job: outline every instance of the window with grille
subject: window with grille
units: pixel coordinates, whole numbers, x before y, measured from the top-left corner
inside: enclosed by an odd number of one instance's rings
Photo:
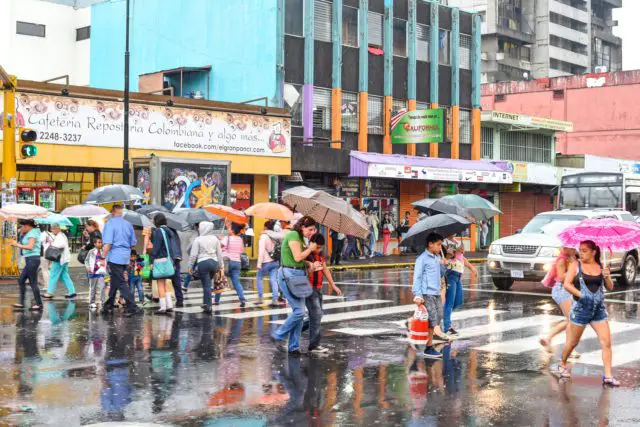
[[[397,56],[406,57],[407,55],[407,21],[400,19],[394,19],[393,26],[393,54]]]
[[[316,0],[314,4],[314,39],[319,41],[330,42],[332,41],[332,4],[321,0]]]
[[[86,27],[77,28],[76,31],[76,41],[81,41],[85,40],[90,39],[90,26],[84,26]]]
[[[511,132],[502,132],[500,136],[500,152],[501,160],[505,160],[552,164],[553,144],[552,136],[528,133],[526,132],[513,131]]]
[[[368,115],[367,113],[368,133],[371,134],[376,134],[380,135],[384,134],[384,128],[383,124],[384,120],[383,115],[383,97],[372,95],[368,95]]]
[[[472,128],[471,111],[461,109],[459,113],[460,121],[460,144],[471,144],[472,140],[471,129]]]
[[[450,65],[450,56],[449,31],[444,30],[440,29],[439,36],[439,64],[444,65]]]
[[[383,46],[383,16],[384,15],[372,12],[368,12],[368,45],[377,47],[382,48]]]
[[[320,128],[326,130],[331,130],[331,90],[324,88],[314,87],[313,102],[313,128]]]
[[[304,25],[303,24],[303,0],[285,0],[285,34],[295,36],[302,37]]]
[[[358,94],[351,92],[343,92],[342,95],[341,118],[342,118],[342,130],[350,132],[359,132],[358,113]]]
[[[461,69],[465,69],[470,70],[471,68],[471,56],[472,36],[464,34],[460,34],[459,62]]]
[[[23,35],[33,36],[38,37],[45,37],[46,33],[46,25],[25,22],[17,21],[16,24],[16,34]]]
[[[425,62],[429,62],[429,51],[430,29],[428,25],[417,24],[416,29],[416,59]]]
[[[358,10],[359,9],[347,6],[343,6],[342,28],[342,32],[343,44],[347,46],[355,47],[355,48],[359,47],[358,30]]]
[[[291,113],[292,117],[291,122],[292,127],[303,127],[302,118],[302,102],[303,98],[302,91],[302,85],[298,84],[287,83],[295,88],[300,95],[295,103],[291,108]]]
[[[416,105],[416,109],[419,110],[424,109],[428,109],[430,108],[430,104],[429,103],[421,102],[417,102]]]
[[[494,135],[494,128],[482,127],[481,130],[481,159],[493,159]]]
[[[391,116],[393,117],[397,115],[402,112],[407,110],[407,100],[393,99]]]

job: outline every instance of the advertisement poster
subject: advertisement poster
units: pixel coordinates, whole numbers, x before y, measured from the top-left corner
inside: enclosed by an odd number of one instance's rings
[[[231,205],[234,209],[243,210],[248,209],[251,205],[251,184],[232,184],[231,189],[236,191],[236,201]]]
[[[140,190],[144,196],[146,200],[149,200],[151,196],[151,177],[150,168],[146,166],[140,167],[134,167],[134,179],[135,181],[134,186]]]
[[[291,127],[289,118],[179,108],[132,103],[130,109],[130,120],[129,131],[131,148],[205,153],[238,154],[287,158],[291,156]],[[38,131],[38,142],[65,145],[111,147],[121,147],[123,128],[123,104],[119,102],[21,93],[17,93],[18,114],[24,124]]]
[[[403,112],[392,118],[391,123],[391,136],[393,144],[430,143],[441,143],[445,141],[445,109],[437,108],[439,109],[425,109]]]
[[[183,208],[200,208],[209,204],[225,204],[228,192],[227,184],[229,166],[220,164],[204,164],[172,163],[162,162],[161,195],[162,205],[168,209],[174,211]]]
[[[435,181],[449,181],[458,182],[511,184],[513,181],[511,173],[504,171],[486,171],[421,167],[370,163],[368,166],[368,176],[384,178],[409,179]]]

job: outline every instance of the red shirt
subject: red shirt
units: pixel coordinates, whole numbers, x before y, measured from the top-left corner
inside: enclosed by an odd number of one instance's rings
[[[312,288],[317,289],[322,289],[323,283],[323,269],[318,271],[314,271],[309,274],[309,280]],[[321,255],[315,254],[311,254],[307,259],[307,261],[314,262],[321,262],[324,266],[325,262],[325,257]]]

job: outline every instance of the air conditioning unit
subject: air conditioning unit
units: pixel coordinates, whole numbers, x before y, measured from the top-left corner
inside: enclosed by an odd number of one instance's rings
[[[595,73],[606,73],[608,72],[608,68],[605,66],[596,66],[595,69]]]
[[[504,60],[504,58],[505,56],[503,52],[497,52],[496,55],[496,60],[499,61]]]

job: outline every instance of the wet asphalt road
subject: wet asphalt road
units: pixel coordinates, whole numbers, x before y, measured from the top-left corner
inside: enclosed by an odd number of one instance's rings
[[[465,280],[465,305],[454,314],[454,325],[462,335],[453,345],[444,347],[442,361],[425,361],[405,344],[401,323],[412,314],[411,270],[344,271],[335,275],[347,298],[326,298],[323,344],[332,349],[328,356],[293,358],[277,352],[268,336],[286,316],[267,307],[238,308],[232,292],[226,294],[214,318],[199,314],[200,289],[189,291],[185,310],[169,317],[147,314],[129,319],[119,315],[106,319],[90,313],[84,296],[74,303],[62,300],[46,303],[42,315],[13,313],[10,306],[16,299],[16,287],[0,289],[0,425],[47,425],[70,426],[122,421],[184,426],[338,425],[457,426],[541,426],[640,425],[640,286],[609,293],[607,306],[612,322],[615,375],[623,384],[618,390],[603,389],[600,382],[602,368],[597,338],[586,334],[577,350],[583,354],[570,381],[560,382],[547,372],[561,351],[561,336],[551,358],[537,344],[538,337],[552,325],[560,313],[546,291],[535,283],[517,283],[511,292],[495,291],[483,268],[477,281]],[[253,291],[255,279],[243,279],[245,290]]]

